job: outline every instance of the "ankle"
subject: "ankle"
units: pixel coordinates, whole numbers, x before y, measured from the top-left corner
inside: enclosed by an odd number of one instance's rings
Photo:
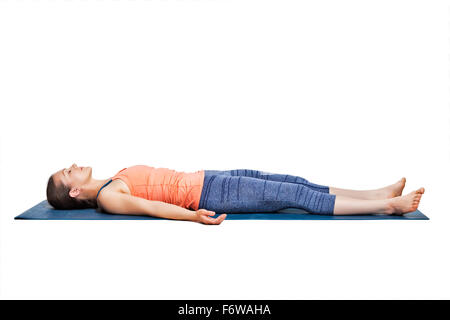
[[[372,191],[371,195],[371,199],[374,200],[382,200],[387,199],[387,194],[385,189],[383,188],[379,189],[377,189],[373,191]]]
[[[394,198],[390,199],[386,199],[383,207],[382,212],[384,214],[393,214],[395,212],[394,199]]]

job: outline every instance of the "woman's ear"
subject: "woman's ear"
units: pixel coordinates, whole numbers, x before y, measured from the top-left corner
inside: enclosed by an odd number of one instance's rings
[[[81,191],[80,192],[80,188],[76,187],[75,187],[71,189],[69,193],[70,196],[74,198],[75,198],[79,195]]]

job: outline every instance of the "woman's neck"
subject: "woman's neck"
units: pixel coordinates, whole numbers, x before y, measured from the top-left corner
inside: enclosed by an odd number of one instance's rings
[[[101,179],[99,180],[95,179],[91,179],[91,180],[87,185],[83,186],[83,193],[80,198],[81,199],[87,199],[96,200],[97,195],[102,186],[110,180],[112,178],[108,178],[106,179]]]

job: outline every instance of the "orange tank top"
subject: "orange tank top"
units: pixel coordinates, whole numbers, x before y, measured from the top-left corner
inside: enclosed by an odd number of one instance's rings
[[[116,175],[111,178],[112,180],[121,179],[128,185],[132,195],[150,200],[166,202],[189,209],[198,210],[202,190],[204,179],[204,170],[200,170],[195,172],[181,172],[165,168],[157,168],[144,165],[138,165],[126,168],[119,171]]]

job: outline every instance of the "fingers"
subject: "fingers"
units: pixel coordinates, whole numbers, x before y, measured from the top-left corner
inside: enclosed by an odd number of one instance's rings
[[[203,216],[203,219],[202,223],[206,224],[210,224],[217,225],[223,222],[225,219],[227,215],[226,214],[222,214],[218,217],[216,218],[206,217],[208,216]]]
[[[225,214],[221,214],[219,217],[215,218],[217,224],[219,224],[224,221],[227,215]]]
[[[216,213],[213,211],[208,210],[204,209],[200,209],[196,212],[199,214],[200,219],[199,223],[200,222],[204,224],[213,224],[217,225],[223,222],[225,219],[227,215],[226,214],[222,214],[215,218],[210,217],[210,216],[214,216]]]
[[[214,211],[210,211],[205,209],[200,209],[199,212],[200,213],[203,215],[207,215],[214,216],[215,214],[215,212]]]

